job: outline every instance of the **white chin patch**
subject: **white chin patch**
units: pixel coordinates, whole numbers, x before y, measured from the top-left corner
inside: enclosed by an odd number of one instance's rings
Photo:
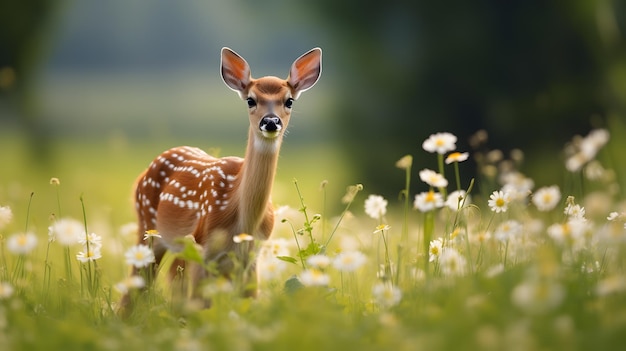
[[[278,137],[279,133],[279,131],[270,132],[266,131],[261,131],[262,135],[266,138],[270,139],[274,139],[274,138]]]

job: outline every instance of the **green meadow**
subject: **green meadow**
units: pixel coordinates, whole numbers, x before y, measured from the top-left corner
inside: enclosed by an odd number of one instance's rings
[[[439,167],[426,172],[409,157],[376,161],[398,180],[398,197],[386,198],[370,193],[350,171],[336,145],[306,147],[284,141],[273,197],[277,219],[271,240],[259,244],[259,296],[255,299],[240,297],[237,279],[204,281],[201,294],[212,302],[209,309],[177,293],[189,281],[183,269],[170,284],[161,273],[155,278],[140,270],[139,282],[127,280],[130,268],[127,252],[138,243],[132,199],[132,182],[157,154],[168,147],[187,143],[176,140],[137,141],[121,135],[100,141],[73,139],[52,142],[48,147],[49,158],[44,166],[28,158],[28,145],[18,136],[3,135],[0,142],[3,151],[0,183],[0,350],[344,350],[561,350],[614,349],[626,342],[626,214],[623,171],[626,165],[618,155],[624,148],[623,127],[616,122],[607,129],[598,129],[576,138],[561,150],[549,150],[549,154],[558,155],[558,162],[524,158],[523,150],[510,155],[488,150],[488,144],[474,150],[456,150],[454,143],[432,140],[434,150],[420,140],[407,154],[428,154]],[[73,242],[62,241],[63,233],[53,227],[64,219],[78,224],[79,238]],[[456,175],[462,162],[476,162],[477,172],[466,185]],[[528,174],[545,171],[561,175],[562,183],[542,184]],[[123,291],[130,291],[135,306],[127,316],[117,312]],[[170,265],[174,256],[194,262],[200,254],[192,244],[181,253],[170,253],[166,260]],[[221,155],[240,154],[244,148],[228,145],[224,150],[212,149]],[[86,239],[99,254],[90,255],[79,241]],[[140,289],[147,278],[157,280],[152,288]],[[221,145],[197,145],[207,149]]]

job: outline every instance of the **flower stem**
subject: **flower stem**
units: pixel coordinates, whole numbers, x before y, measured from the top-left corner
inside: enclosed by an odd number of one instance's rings
[[[434,229],[434,211],[429,211],[425,213],[424,220],[424,225],[423,227],[424,231],[423,242],[424,264],[424,271],[426,276],[428,276],[429,262],[428,258],[430,253],[428,252],[431,239],[433,235]]]
[[[456,183],[456,190],[461,190],[460,174],[459,169],[458,162],[454,162],[455,177]]]

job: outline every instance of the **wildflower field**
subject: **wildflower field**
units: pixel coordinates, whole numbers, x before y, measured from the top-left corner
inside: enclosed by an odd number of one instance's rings
[[[369,193],[367,187],[357,183],[348,187],[343,198],[330,193],[326,182],[312,190],[295,181],[280,188],[294,199],[293,205],[276,204],[276,225],[270,241],[259,243],[259,296],[253,299],[241,297],[237,279],[207,281],[200,292],[212,305],[207,309],[179,293],[189,281],[182,268],[171,284],[160,274],[155,278],[142,269],[155,260],[148,248],[160,234],[150,230],[139,245],[130,204],[124,217],[112,215],[118,209],[92,203],[116,197],[130,198],[130,183],[126,194],[109,194],[106,183],[89,182],[81,175],[81,195],[77,198],[66,193],[68,178],[45,174],[46,182],[34,196],[15,179],[0,185],[0,350],[342,350],[533,350],[616,349],[626,342],[626,206],[623,189],[625,182],[618,153],[625,144],[614,135],[624,131],[617,126],[573,138],[562,150],[546,150],[553,164],[545,168],[564,175],[560,184],[541,184],[520,171],[528,161],[518,149],[508,155],[487,148],[485,131],[472,136],[473,150],[457,150],[457,137],[449,133],[436,133],[417,143],[414,153],[428,153],[438,167],[420,167],[409,154],[399,160],[384,160],[390,171],[406,175],[404,183],[398,185],[399,197],[389,198]],[[163,266],[172,265],[174,257],[197,262],[201,254],[191,241],[182,252],[167,254]],[[476,162],[477,172],[469,183],[463,183],[460,170],[465,162]],[[136,305],[126,316],[118,313],[118,302],[128,292]],[[233,238],[238,245],[251,245],[255,238],[245,234]],[[143,290],[148,279],[155,279],[157,283]],[[128,277],[132,265],[140,274]]]

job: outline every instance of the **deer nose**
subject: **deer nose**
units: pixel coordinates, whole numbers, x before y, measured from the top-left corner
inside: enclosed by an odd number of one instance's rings
[[[276,132],[281,130],[282,128],[282,124],[281,120],[278,116],[274,115],[269,115],[262,118],[260,124],[260,130],[266,132]]]

